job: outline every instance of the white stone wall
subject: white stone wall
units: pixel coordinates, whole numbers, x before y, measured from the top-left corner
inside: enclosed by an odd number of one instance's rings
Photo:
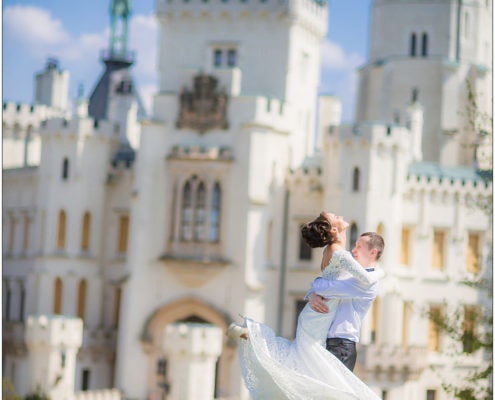
[[[456,48],[441,32],[451,32],[456,2],[417,3],[376,1],[369,62],[362,70],[357,125],[329,127],[340,124],[339,99],[327,98],[320,102],[318,128],[314,98],[318,80],[319,42],[326,29],[326,9],[304,0],[282,3],[211,3],[157,2],[157,10],[162,29],[159,56],[160,91],[155,95],[152,120],[143,122],[136,163],[130,168],[110,167],[110,159],[121,138],[112,121],[100,121],[98,126],[83,113],[71,119],[43,106],[4,105],[4,150],[11,159],[4,167],[3,236],[3,316],[8,292],[11,321],[6,321],[6,335],[19,346],[23,340],[21,319],[33,314],[52,313],[55,277],[63,281],[63,314],[77,314],[77,286],[82,278],[87,281],[86,314],[82,346],[75,369],[75,391],[81,390],[83,369],[91,370],[90,393],[76,393],[76,399],[119,399],[120,392],[96,392],[115,385],[126,397],[143,398],[152,393],[161,396],[156,377],[157,359],[165,356],[155,341],[168,323],[195,315],[223,329],[241,313],[278,329],[282,251],[286,248],[286,277],[282,311],[282,336],[294,336],[296,302],[302,299],[311,281],[319,274],[321,251],[314,250],[312,260],[299,260],[300,224],[315,217],[322,210],[336,211],[357,224],[359,233],[383,228],[386,245],[382,263],[387,275],[380,287],[378,338],[372,343],[370,315],[363,324],[357,372],[378,392],[388,390],[390,400],[425,398],[426,389],[440,389],[442,378],[430,372],[429,366],[440,365],[448,381],[456,382],[459,370],[445,354],[426,353],[428,323],[423,312],[429,304],[451,299],[453,304],[476,304],[478,292],[458,284],[465,273],[467,231],[482,232],[482,258],[487,261],[492,229],[486,215],[471,206],[471,199],[491,193],[491,188],[455,180],[408,176],[409,161],[420,158],[405,124],[413,86],[419,88],[419,103],[424,113],[424,127],[416,126],[416,135],[422,134],[423,160],[439,160],[448,165],[470,164],[461,147],[468,136],[443,134],[442,130],[460,129],[464,121],[456,111],[465,101],[464,77],[475,76],[478,94],[491,79],[491,71],[461,63],[458,67],[438,57],[452,58]],[[175,237],[179,229],[173,223],[181,209],[174,199],[174,187],[194,175],[222,185],[221,241],[212,248],[195,244],[187,254],[221,254],[222,263],[166,258],[188,248]],[[200,70],[216,75],[229,94],[228,129],[199,134],[189,129],[177,130],[178,94]],[[223,337],[217,380],[220,396],[247,399],[234,350]],[[27,393],[28,353],[7,353],[5,370],[21,393]],[[428,31],[433,60],[408,59],[408,34],[414,29]],[[439,272],[431,267],[433,228],[446,229],[446,268]],[[212,69],[212,51],[215,46],[238,49],[238,67]],[[37,159],[30,159],[31,168],[10,168],[22,166],[23,139],[30,124],[36,133],[31,145],[41,144]],[[479,59],[489,21],[481,14],[474,17],[481,34],[476,49],[462,43],[461,54]],[[119,216],[130,215],[130,235],[127,254],[117,252]],[[61,208],[66,209],[68,221],[66,250],[56,250],[57,215]],[[412,228],[410,266],[400,265],[401,228],[405,225]],[[83,212],[92,212],[91,242],[88,252],[80,251]],[[210,156],[171,157],[175,146],[191,149],[212,148]],[[404,301],[412,303],[407,347],[401,348]],[[414,367],[417,375],[394,387],[405,364]],[[116,289],[122,289],[119,330],[115,330]],[[214,155],[217,148],[227,147],[233,159],[219,161]],[[361,172],[359,190],[352,191],[352,171],[357,166]],[[461,360],[465,368],[481,365],[479,354]],[[61,179],[63,158],[70,160],[69,180]],[[23,249],[25,218],[30,221],[28,247]],[[319,133],[318,153],[312,153],[314,131]],[[289,190],[288,215],[284,215],[284,191]],[[381,373],[371,373],[377,361],[383,362]],[[21,316],[21,290],[25,290],[24,311]],[[282,230],[286,221],[288,232],[285,245]],[[416,14],[418,23],[404,22]],[[490,104],[491,96],[486,95],[482,104]],[[12,248],[10,228],[15,223]],[[20,138],[12,138],[15,125]],[[124,118],[116,108],[116,120]],[[386,57],[382,65],[372,63]]]

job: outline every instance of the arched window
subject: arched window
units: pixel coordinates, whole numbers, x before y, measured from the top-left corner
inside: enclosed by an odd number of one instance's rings
[[[384,235],[384,224],[380,222],[377,226],[376,229],[376,233],[377,233],[383,237]]]
[[[60,210],[59,212],[58,221],[57,242],[57,248],[60,249],[64,249],[65,247],[66,235],[66,214],[64,210]]]
[[[127,251],[128,236],[129,230],[129,217],[126,213],[126,215],[121,215],[119,221],[119,226],[118,247],[118,252],[121,253],[126,253]]]
[[[221,190],[220,185],[217,181],[210,190],[211,186],[194,175],[185,182],[180,192],[181,197],[178,202],[180,205],[180,217],[176,219],[179,229],[179,236],[181,241],[185,241],[218,242],[220,233],[220,222]],[[172,223],[172,228],[176,224]]]
[[[86,302],[86,298],[87,284],[85,279],[83,279],[79,282],[78,289],[77,316],[83,320],[84,321],[85,320]]]
[[[352,191],[355,192],[359,191],[360,181],[360,171],[358,167],[354,167],[353,171],[352,180]]]
[[[62,314],[62,303],[63,287],[62,280],[58,276],[55,280],[55,284],[53,302],[53,313],[56,314]]]
[[[84,216],[83,217],[82,232],[81,243],[81,249],[84,250],[89,250],[90,238],[91,216],[90,212],[85,212]]]
[[[351,249],[355,244],[358,238],[358,228],[356,223],[354,221],[351,225],[350,230],[350,236],[348,245],[349,245]]]
[[[374,301],[372,307],[371,316],[370,343],[377,343],[378,339],[379,314],[380,302],[380,300],[377,296]]]
[[[68,158],[64,158],[63,160],[62,167],[62,178],[63,180],[67,180],[69,176],[69,162]]]
[[[425,57],[428,55],[428,37],[427,33],[423,32],[422,35],[422,56]]]
[[[416,55],[416,34],[414,33],[412,33],[410,39],[410,55],[411,57],[415,57]]]
[[[220,185],[217,181],[213,188],[212,197],[212,201],[210,211],[209,241],[212,242],[219,242],[220,226],[220,218],[221,196],[221,190]]]
[[[194,211],[194,240],[201,241],[205,239],[206,211],[206,189],[204,183],[200,182],[197,189],[196,194],[196,201]]]
[[[181,240],[191,240],[192,236],[192,189],[191,184],[188,180],[183,188],[182,197],[181,223]]]

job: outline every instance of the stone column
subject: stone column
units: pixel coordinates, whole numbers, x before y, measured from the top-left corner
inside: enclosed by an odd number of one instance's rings
[[[216,362],[222,351],[223,333],[221,328],[206,324],[186,323],[167,325],[164,334],[163,347],[168,357],[168,375],[170,386],[170,392],[168,400],[214,400],[215,376],[215,370]]]

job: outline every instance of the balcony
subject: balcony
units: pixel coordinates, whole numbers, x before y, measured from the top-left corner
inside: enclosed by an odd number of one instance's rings
[[[359,346],[358,351],[358,357],[355,372],[362,380],[379,382],[384,381],[397,383],[399,384],[411,380],[418,379],[419,376],[428,365],[427,351],[426,347],[407,347],[383,345],[372,344]]]

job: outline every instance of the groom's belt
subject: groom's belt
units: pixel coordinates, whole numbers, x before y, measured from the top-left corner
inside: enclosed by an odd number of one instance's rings
[[[355,342],[351,340],[343,338],[327,338],[326,343],[327,346],[332,346],[344,344],[355,344]]]

